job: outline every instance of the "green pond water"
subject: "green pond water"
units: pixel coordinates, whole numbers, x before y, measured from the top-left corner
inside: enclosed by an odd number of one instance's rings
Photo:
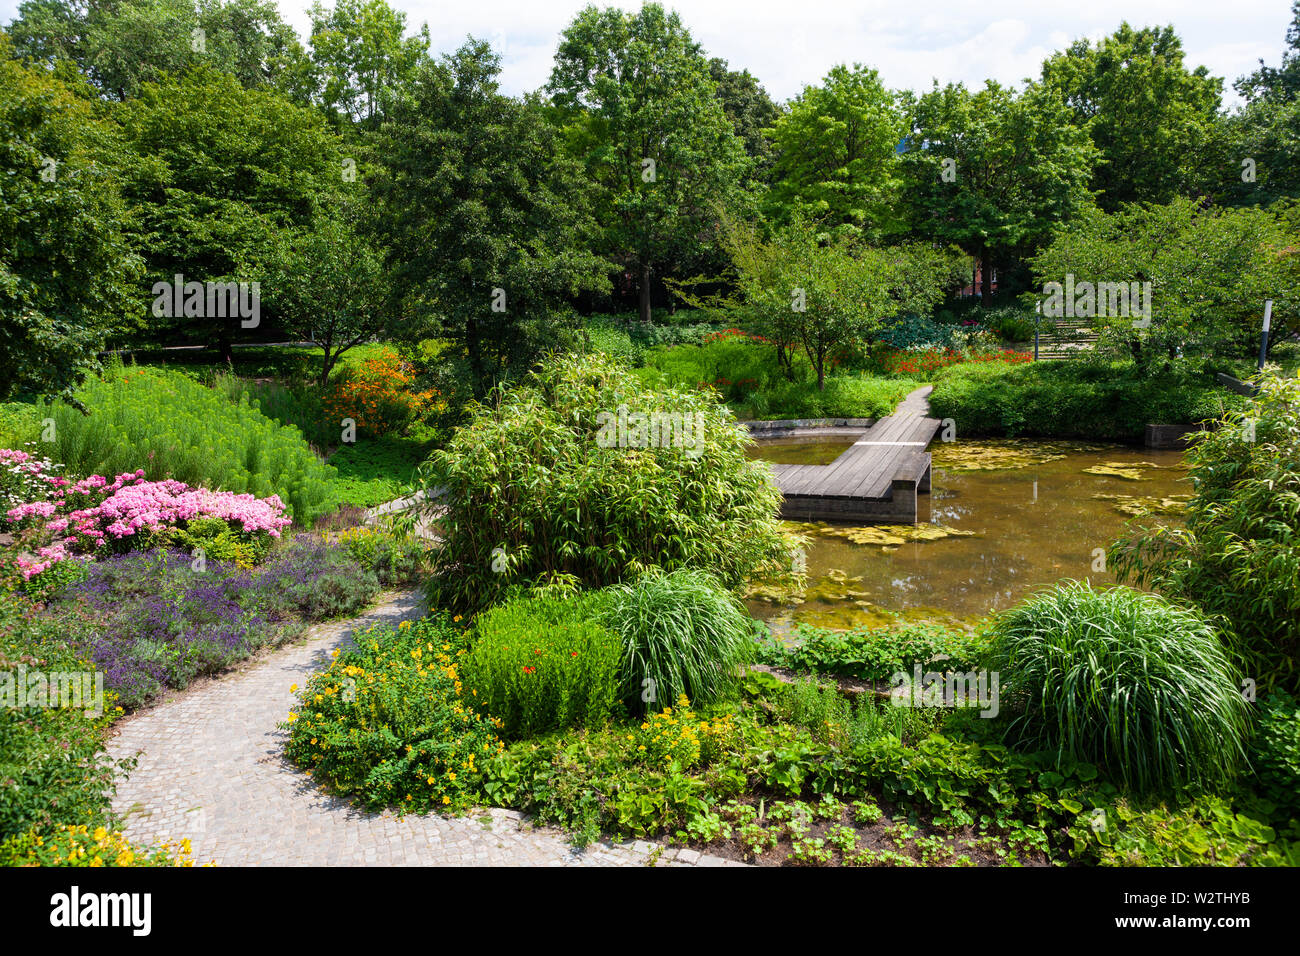
[[[1174,522],[1191,492],[1180,452],[1072,442],[992,440],[933,444],[932,492],[919,498],[923,525],[860,528],[826,523],[788,524],[809,537],[806,553],[808,588],[797,596],[758,589],[748,602],[751,611],[781,634],[795,621],[840,628],[884,622],[890,612],[908,617],[971,619],[1014,605],[1038,587],[1068,577],[1112,584],[1113,574],[1096,570],[1094,549],[1107,547],[1137,512],[1155,521]],[[852,443],[852,438],[777,439],[755,445],[752,456],[779,463],[827,464]]]

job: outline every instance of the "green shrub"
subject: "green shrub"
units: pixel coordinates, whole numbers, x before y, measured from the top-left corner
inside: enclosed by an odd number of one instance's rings
[[[1211,379],[1172,369],[1158,375],[1140,371],[1130,363],[1081,361],[1036,362],[1028,364],[970,363],[953,366],[939,378],[929,399],[932,416],[954,419],[959,436],[1019,436],[1137,441],[1143,438],[1148,423],[1178,424],[1199,422],[1219,416],[1225,408],[1238,404],[1238,398],[1215,386]]]
[[[912,673],[914,665],[919,665],[923,671],[938,670],[967,671],[975,667],[987,647],[987,640],[958,629],[930,622],[896,624],[883,628],[864,628],[843,632],[802,625],[797,626],[798,644],[794,646],[769,645],[767,657],[770,662],[793,669],[835,674],[876,682],[888,681],[897,672]]]
[[[1024,342],[1033,339],[1035,328],[1035,313],[1016,307],[1001,307],[982,313],[975,313],[971,316],[978,319],[991,331],[1005,342]]]
[[[299,704],[282,727],[288,731],[285,754],[336,793],[354,797],[369,808],[393,805],[409,811],[462,810],[476,803],[484,763],[502,749],[490,720],[481,717],[463,698],[458,670],[464,656],[463,635],[453,622],[440,615],[393,627],[375,627],[355,635],[355,647],[340,652],[328,668],[311,676],[299,694]]]
[[[171,478],[193,485],[263,497],[278,493],[295,520],[307,526],[333,505],[331,487],[333,470],[319,461],[296,428],[280,426],[243,401],[237,405],[179,372],[122,366],[114,362],[98,379],[89,379],[77,395],[90,412],[86,415],[64,403],[39,406],[38,414],[55,420],[55,440],[48,453],[72,473],[112,475],[143,469],[148,480]]]
[[[333,540],[342,545],[361,566],[373,572],[381,585],[386,587],[411,583],[421,572],[427,560],[428,542],[416,536],[368,527],[357,527],[344,530],[334,535]]]
[[[1197,611],[1169,603],[1158,596],[1121,588],[1095,590],[1087,583],[1069,582],[1048,589],[997,618],[989,668],[1000,675],[1004,708],[1016,713],[1006,734],[1021,747],[1054,751],[1057,757],[1102,764],[1112,776],[1139,790],[1173,787],[1186,782],[1222,784],[1232,779],[1241,763],[1248,718],[1238,675],[1216,633]]]
[[[1117,542],[1110,552],[1116,575],[1196,605],[1223,625],[1231,649],[1246,673],[1262,687],[1300,691],[1300,380],[1266,375],[1259,398],[1243,411],[1226,413],[1217,428],[1200,438],[1186,456],[1195,493],[1185,512],[1185,528],[1138,528]]]
[[[610,587],[611,602],[606,620],[611,631],[618,637],[625,652],[621,674],[622,698],[633,712],[647,711],[685,695],[695,706],[708,706],[736,688],[741,665],[752,659],[756,646],[753,623],[741,604],[708,573],[679,569],[670,573],[648,572],[633,582]]]
[[[1300,807],[1300,702],[1288,694],[1280,692],[1260,698],[1256,734],[1252,743],[1251,762],[1256,771],[1261,789],[1268,798],[1281,806],[1293,808]]]
[[[329,464],[337,472],[332,488],[341,503],[370,509],[403,496],[416,477],[418,465],[427,457],[436,433],[417,425],[409,435],[388,434],[376,439],[363,439],[353,444],[342,445],[329,457]]]
[[[572,598],[519,597],[482,613],[474,621],[475,642],[464,668],[464,683],[479,710],[500,720],[504,736],[517,739],[567,727],[600,725],[613,714],[618,698],[619,665],[624,652],[617,638],[600,621],[603,596],[591,594]]]
[[[46,836],[62,825],[95,827],[111,823],[111,799],[115,781],[134,766],[135,760],[113,761],[104,752],[104,738],[108,725],[118,713],[113,693],[105,689],[103,714],[87,714],[86,707],[16,707],[0,699],[0,842],[30,831]],[[57,626],[41,620],[27,603],[0,590],[0,675],[15,674],[10,690],[15,690],[17,666],[24,664],[28,673],[93,672],[94,668],[66,645]]]
[[[445,513],[439,518],[442,537],[429,593],[433,604],[464,610],[488,606],[511,588],[563,575],[586,587],[599,587],[635,576],[651,566],[708,568],[732,588],[756,574],[790,572],[790,547],[776,518],[781,497],[768,466],[747,458],[748,437],[726,410],[698,391],[658,390],[642,386],[633,374],[606,356],[555,358],[520,384],[500,390],[489,404],[475,408],[470,423],[430,457],[422,478],[429,492],[444,492]],[[643,430],[619,427],[620,407],[624,414],[661,414],[677,422],[672,441],[664,428],[655,440]]]

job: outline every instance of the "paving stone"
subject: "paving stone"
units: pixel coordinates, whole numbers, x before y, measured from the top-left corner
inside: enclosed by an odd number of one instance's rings
[[[117,758],[139,755],[137,769],[119,786],[112,804],[126,819],[127,836],[138,842],[191,840],[195,861],[227,865],[540,865],[573,866],[647,865],[657,857],[675,864],[720,865],[726,861],[684,849],[674,855],[656,843],[596,844],[587,852],[576,852],[562,831],[534,826],[525,814],[492,807],[462,818],[365,812],[321,791],[308,776],[281,756],[285,733],[277,728],[296,702],[289,686],[299,684],[327,663],[331,651],[349,645],[353,630],[420,618],[424,607],[415,591],[383,594],[380,605],[354,620],[322,624],[311,630],[304,641],[285,647],[242,671],[210,682],[118,721],[107,749]]]

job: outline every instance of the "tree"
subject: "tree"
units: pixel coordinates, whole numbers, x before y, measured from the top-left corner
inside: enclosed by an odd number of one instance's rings
[[[817,227],[797,215],[790,224],[778,230],[770,242],[759,241],[753,229],[732,228],[726,234],[744,307],[759,320],[758,327],[778,344],[797,343],[805,352],[815,372],[819,389],[824,389],[826,364],[837,350],[856,341],[867,339],[889,319],[901,314],[929,312],[966,270],[966,260],[958,252],[920,243],[875,248],[843,238],[832,242],[820,242]]]
[[[1074,315],[1089,319],[1101,336],[1100,347],[1117,347],[1144,368],[1174,357],[1182,350],[1213,352],[1227,346],[1247,355],[1258,337],[1265,299],[1274,299],[1273,334],[1281,342],[1296,325],[1300,304],[1295,291],[1300,273],[1300,247],[1278,216],[1268,210],[1205,208],[1186,198],[1164,205],[1126,205],[1112,215],[1095,209],[1081,217],[1032,260],[1035,273],[1043,283],[1056,282],[1074,291],[1072,297],[1063,291],[1062,306],[1069,304]],[[1148,315],[1135,312],[1134,284]],[[1149,295],[1139,284],[1150,283]]]
[[[1095,46],[1083,38],[1050,58],[1042,66],[1041,85],[1072,109],[1074,125],[1088,130],[1103,160],[1094,170],[1092,186],[1103,209],[1111,212],[1127,201],[1166,203],[1179,195],[1186,195],[1193,162],[1201,150],[1219,109],[1223,80],[1210,76],[1205,66],[1190,71],[1183,65],[1183,47],[1172,27],[1135,29],[1123,22],[1118,31]]]
[[[772,100],[758,80],[747,70],[739,71],[731,70],[726,60],[712,57],[708,63],[710,76],[716,87],[718,99],[748,155],[754,161],[756,174],[764,174],[772,159],[772,146],[767,132],[782,114],[781,110]]]
[[[499,58],[486,43],[470,40],[453,55],[422,67],[408,90],[395,99],[373,142],[378,220],[391,252],[396,289],[417,330],[431,325],[463,349],[470,366],[476,394],[482,395],[504,378],[534,363],[541,348],[555,345],[554,332],[568,297],[585,290],[598,291],[607,286],[604,262],[589,250],[595,228],[579,166],[563,156],[557,132],[537,99],[515,100],[498,92]]]
[[[634,274],[642,321],[651,319],[651,278],[667,263],[686,264],[706,256],[717,225],[715,208],[738,205],[749,161],[717,94],[706,59],[676,14],[667,14],[659,4],[646,3],[637,14],[590,6],[581,11],[562,35],[548,89],[566,127],[571,152],[580,158],[597,190],[597,220],[603,225],[603,251]]]
[[[70,59],[105,95],[122,101],[137,96],[143,84],[202,65],[233,74],[246,88],[273,86],[290,89],[300,86],[305,55],[293,29],[283,22],[272,0],[122,0],[100,4],[85,0],[25,0],[14,26],[16,54],[51,65],[58,59]]]
[[[126,173],[125,193],[133,208],[132,239],[146,260],[150,282],[171,282],[178,273],[188,282],[261,282],[283,232],[310,229],[326,186],[342,181],[346,169],[338,142],[314,111],[295,105],[276,92],[244,89],[232,75],[199,68],[182,77],[144,85],[139,96],[116,109],[136,161]],[[242,321],[229,315],[174,316],[156,325],[160,331],[169,327],[217,346],[224,360],[230,360],[232,341],[241,334]]]
[[[312,58],[319,76],[319,100],[326,109],[354,122],[372,125],[377,121],[384,93],[411,80],[426,57],[431,40],[426,24],[414,35],[404,38],[406,15],[381,0],[338,0],[331,9],[317,0],[310,9]]]
[[[776,157],[771,174],[772,186],[766,202],[770,213],[777,221],[787,222],[796,212],[832,232],[878,237],[891,226],[890,203],[896,175],[896,152],[905,128],[895,95],[884,87],[876,71],[860,65],[838,65],[828,73],[821,86],[807,86],[776,122],[770,133]]]
[[[116,170],[125,157],[114,127],[96,118],[91,103],[42,70],[25,67],[10,59],[9,37],[0,30],[0,369],[0,401],[19,396],[68,396],[89,371],[99,368],[97,356],[107,336],[142,299],[137,280],[141,265],[122,234],[127,212],[119,194]]]
[[[911,129],[901,161],[907,212],[913,235],[944,243],[953,243],[980,260],[983,302],[990,302],[993,263],[1009,265],[1047,239],[1051,231],[1091,204],[1088,183],[1096,153],[1086,132],[1072,125],[1069,110],[1039,90],[1031,89],[1020,95],[990,80],[973,94],[960,84],[934,88],[909,104]]]
[[[350,349],[381,335],[391,325],[390,288],[381,249],[363,232],[351,204],[334,197],[313,219],[309,227],[282,234],[277,247],[268,255],[268,304],[275,309],[279,323],[293,335],[311,339],[323,353],[319,381],[323,388],[339,358]]]

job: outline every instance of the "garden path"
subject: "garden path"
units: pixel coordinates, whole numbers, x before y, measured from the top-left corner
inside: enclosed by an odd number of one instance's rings
[[[277,728],[296,700],[290,688],[330,662],[330,652],[348,642],[354,629],[418,618],[425,611],[416,592],[385,593],[379,605],[360,617],[313,627],[304,641],[282,648],[242,671],[204,683],[118,722],[108,749],[117,759],[139,753],[139,764],[115,795],[114,808],[126,817],[127,836],[139,842],[191,840],[195,861],[230,865],[676,865],[742,865],[714,857],[646,842],[593,844],[584,851],[575,850],[559,830],[533,827],[523,814],[493,807],[459,818],[366,812],[326,793],[281,755],[284,733]]]

